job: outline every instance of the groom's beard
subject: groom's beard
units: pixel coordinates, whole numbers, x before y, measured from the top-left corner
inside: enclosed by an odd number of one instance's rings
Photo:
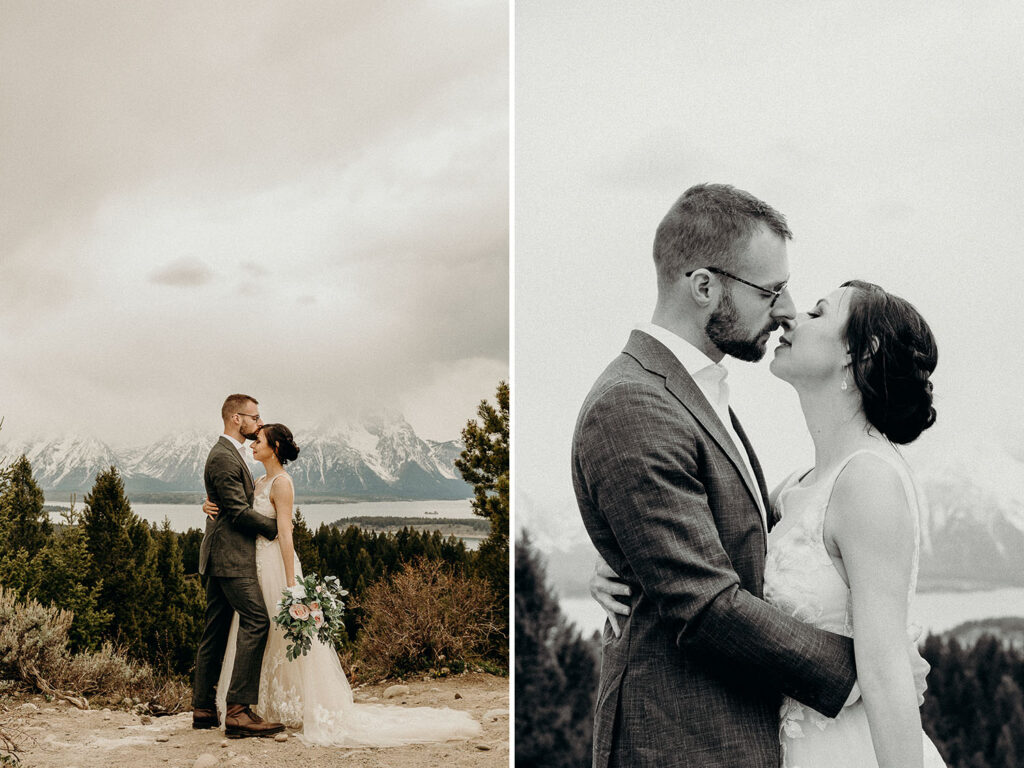
[[[251,434],[240,430],[241,436],[248,440],[255,440],[257,437],[258,430],[253,431]]]
[[[742,338],[742,329],[734,303],[731,298],[731,293],[726,291],[723,296],[718,308],[710,315],[705,325],[705,332],[709,338],[720,351],[737,359],[752,362],[760,361],[766,353],[767,341],[762,342],[761,337],[776,330],[780,326],[773,320],[750,338]]]

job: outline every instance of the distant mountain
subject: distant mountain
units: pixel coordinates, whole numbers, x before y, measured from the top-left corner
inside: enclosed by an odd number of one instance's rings
[[[1014,617],[1004,617],[963,623],[941,634],[948,639],[956,639],[961,646],[968,647],[975,645],[982,636],[993,636],[1008,646],[1024,649],[1024,618]]]
[[[978,589],[1001,586],[1024,586],[1024,460],[994,445],[963,445],[943,455],[935,451],[907,450],[908,460],[916,473],[925,501],[921,524],[921,553],[918,591]],[[546,555],[550,580],[563,597],[586,597],[595,553],[571,497],[538,501],[520,486],[516,493],[516,527],[528,531],[534,547]]]
[[[429,499],[460,499],[472,496],[472,488],[462,480],[453,463],[463,448],[459,441],[436,442],[420,439],[403,417],[393,414],[363,419],[363,423],[296,433],[301,456],[287,467],[295,480],[298,496],[336,498]],[[217,433],[190,432],[170,435],[152,443],[119,452],[96,439],[76,437],[0,445],[0,459],[12,459],[25,454],[31,462],[36,480],[46,492],[88,493],[98,472],[112,465],[119,467],[128,494],[201,492],[203,470],[209,449],[218,437]]]
[[[926,498],[925,511],[921,522],[922,546],[920,573],[921,587],[1006,585],[1024,586],[1024,463],[1008,452],[991,446],[963,446],[954,457],[933,459],[921,456],[915,463]]]

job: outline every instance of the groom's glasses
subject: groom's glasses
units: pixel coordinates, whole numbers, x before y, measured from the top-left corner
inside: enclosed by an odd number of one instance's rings
[[[260,415],[259,414],[253,415],[241,412],[236,412],[236,415],[240,415],[245,416],[254,420],[255,421],[259,421],[260,417]]]
[[[773,308],[778,300],[786,289],[788,285],[788,279],[779,284],[773,288],[768,288],[755,284],[721,269],[709,266],[701,268],[711,272],[729,278],[758,290],[764,294],[766,298],[771,297],[769,308]],[[685,273],[684,277],[690,277],[697,269]]]

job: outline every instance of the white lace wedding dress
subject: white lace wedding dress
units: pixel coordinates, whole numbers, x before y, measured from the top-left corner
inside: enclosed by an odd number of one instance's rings
[[[286,656],[286,641],[283,629],[272,621],[262,665],[258,703],[251,708],[262,717],[302,731],[297,737],[307,744],[353,747],[383,747],[471,738],[481,732],[481,726],[466,712],[444,708],[412,708],[356,703],[335,649],[314,639],[310,652],[290,662]],[[258,536],[256,546],[257,575],[270,619],[278,613],[277,604],[287,584],[280,544]],[[226,694],[234,660],[238,622],[237,615],[232,624],[218,686],[217,705],[223,724]],[[276,512],[269,497],[273,482],[292,482],[289,475],[281,473],[270,479],[261,478],[256,487],[253,508],[258,513],[275,518]],[[296,577],[303,575],[297,555],[294,564]]]
[[[806,486],[798,484],[799,477],[807,473],[796,473],[786,481],[776,500],[782,518],[770,533],[766,563],[764,592],[766,600],[790,615],[814,626],[847,636],[853,637],[851,593],[826,549],[823,538],[825,514],[834,484],[840,472],[853,457],[865,451],[858,451],[848,457],[831,473]],[[829,718],[794,700],[786,698],[781,711],[780,735],[783,751],[783,768],[877,768],[867,717],[862,698],[846,706],[835,719]],[[912,477],[902,460],[893,452],[867,451],[889,463],[900,475],[914,518],[915,537],[918,533],[919,502]],[[915,642],[920,628],[909,627],[908,632],[908,651],[912,656],[920,704],[927,664],[919,657]],[[922,732],[925,768],[946,768],[941,757],[928,737]],[[908,604],[916,589],[919,547],[915,545],[912,576]]]

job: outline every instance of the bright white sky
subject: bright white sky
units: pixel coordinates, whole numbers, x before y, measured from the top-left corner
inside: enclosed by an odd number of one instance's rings
[[[258,397],[264,417],[302,427],[384,406],[404,413],[422,437],[451,440],[508,373],[508,240],[509,104],[508,5],[500,0],[434,0],[379,2],[286,2],[282,0],[56,2],[52,0],[0,0],[0,411],[5,439],[83,432],[116,444],[142,444],[181,428],[219,429],[219,404],[236,390]]]
[[[997,445],[1023,459],[1024,400],[1019,391],[1024,375],[1024,266],[1020,230],[1024,200],[1024,83],[1024,6],[1017,2],[907,3],[587,2],[563,3],[523,0],[516,3],[515,346],[516,495],[518,520],[575,516],[569,469],[570,438],[578,408],[596,376],[622,348],[634,323],[649,320],[656,293],[651,247],[656,226],[679,193],[698,181],[724,182],[748,190],[784,212],[796,237],[789,247],[794,299],[803,310],[848,278],[868,279],[912,301],[929,321],[939,341],[940,361],[934,380],[939,423],[920,440],[919,451],[949,459],[973,444]],[[767,371],[773,343],[761,365],[729,361],[733,405],[751,436],[772,485],[813,458],[795,394]]]

